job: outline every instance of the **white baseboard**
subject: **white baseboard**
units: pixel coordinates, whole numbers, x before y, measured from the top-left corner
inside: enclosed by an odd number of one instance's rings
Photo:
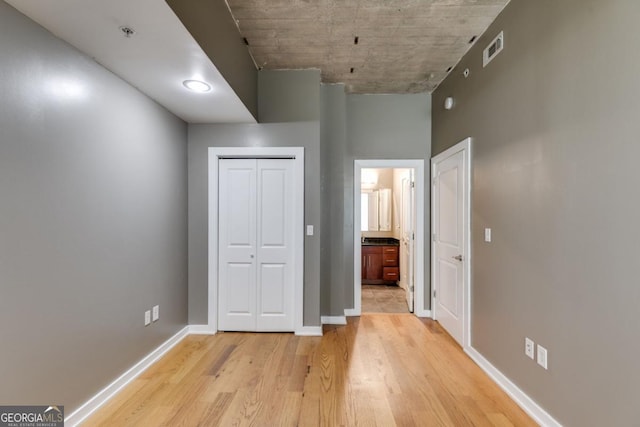
[[[66,426],[76,426],[83,421],[117,393],[176,345],[189,334],[189,327],[187,326],[181,330],[154,350],[132,367],[86,402],[79,408],[65,418],[64,422]]]
[[[188,332],[191,336],[191,334],[196,335],[215,335],[217,332],[217,330],[213,329],[208,325],[188,325]]]
[[[430,318],[432,317],[432,313],[431,310],[418,310],[414,313],[417,317],[424,318]]]
[[[469,347],[464,350],[480,368],[484,370],[492,380],[506,392],[518,405],[540,425],[544,427],[562,427],[560,423],[558,422],[533,400],[527,395],[487,360],[476,350],[472,347]]]
[[[189,325],[189,335],[214,335],[218,332],[213,329],[208,325]],[[316,327],[312,326],[303,326],[303,327],[295,331],[295,335],[304,336],[322,336],[322,327],[320,326]]]
[[[322,336],[323,334],[322,330],[322,326],[303,326],[303,327],[295,331],[295,335],[300,336]]]
[[[346,316],[321,316],[321,322],[324,326],[324,324],[341,325],[346,325],[347,323]]]
[[[344,310],[345,314],[345,316],[360,316],[361,314],[361,313],[352,308],[353,309],[346,309]]]

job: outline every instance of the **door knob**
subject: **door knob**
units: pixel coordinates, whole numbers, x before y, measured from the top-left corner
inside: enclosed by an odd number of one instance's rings
[[[252,255],[251,253],[250,258],[252,258],[253,260],[254,256],[253,253]]]
[[[463,256],[461,255],[457,255],[459,256],[454,256],[451,258],[457,259],[455,260],[461,261],[463,260]]]

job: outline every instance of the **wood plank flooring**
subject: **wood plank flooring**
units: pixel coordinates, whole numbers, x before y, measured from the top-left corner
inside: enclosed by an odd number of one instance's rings
[[[300,337],[289,334],[220,333],[214,336],[189,336],[88,419],[83,426],[393,426],[536,426],[534,422],[471,361],[436,322],[406,314],[366,314],[358,318],[350,318],[346,326],[325,327],[324,337]]]

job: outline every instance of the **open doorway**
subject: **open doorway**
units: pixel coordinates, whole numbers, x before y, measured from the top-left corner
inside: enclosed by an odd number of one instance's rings
[[[424,164],[424,160],[356,160],[354,174],[354,308],[347,311],[347,315],[359,315],[364,312],[414,312],[419,316],[429,316],[424,307]]]
[[[405,313],[414,311],[413,293],[414,289],[414,245],[415,211],[414,178],[415,172],[413,168],[361,168],[361,219],[360,223],[361,237],[361,313]]]

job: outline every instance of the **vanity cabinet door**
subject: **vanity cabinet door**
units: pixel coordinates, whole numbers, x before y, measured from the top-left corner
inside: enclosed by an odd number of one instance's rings
[[[367,270],[366,271],[366,278],[369,280],[381,280],[383,271],[382,260],[382,254],[371,254],[369,257]]]
[[[383,265],[382,261],[383,257],[382,251],[382,247],[378,246],[363,246],[362,251],[363,257],[362,261],[363,265],[362,270],[362,280],[381,280],[383,272]]]

